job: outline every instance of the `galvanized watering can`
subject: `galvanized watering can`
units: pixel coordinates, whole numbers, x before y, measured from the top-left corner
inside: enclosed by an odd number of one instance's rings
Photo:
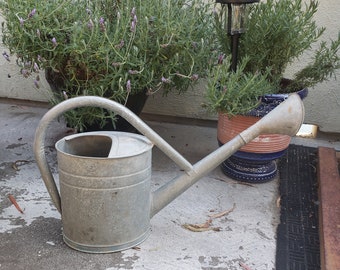
[[[304,114],[303,104],[298,95],[293,94],[284,102],[262,119],[227,143],[193,165],[184,158],[139,118],[125,107],[113,101],[104,98],[90,96],[78,97],[64,101],[51,109],[42,118],[36,131],[34,145],[35,156],[44,182],[55,206],[61,214],[63,226],[63,237],[66,244],[73,248],[84,252],[97,253],[107,253],[123,250],[138,245],[148,237],[150,230],[150,218],[196,182],[204,175],[215,168],[227,158],[244,145],[261,134],[276,133],[291,135],[295,135],[303,122]],[[66,111],[85,106],[94,106],[114,111],[125,119],[145,136],[121,132],[93,132],[71,135],[59,140],[56,144],[59,172],[60,195],[46,159],[44,145],[45,136],[49,123]],[[151,151],[154,144],[176,163],[185,172],[152,193],[150,187],[151,171]]]

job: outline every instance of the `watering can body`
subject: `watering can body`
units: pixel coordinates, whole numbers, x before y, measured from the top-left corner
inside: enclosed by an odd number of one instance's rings
[[[116,132],[88,132],[90,133],[77,134],[65,137],[56,143],[60,189],[60,195],[62,199],[61,210],[64,242],[74,249],[86,252],[103,253],[118,251],[134,246],[145,240],[149,234],[150,222],[150,189],[151,167],[151,155],[152,143],[143,136],[130,133]]]
[[[139,118],[121,104],[101,97],[85,96],[67,100],[55,106],[43,116],[37,128],[34,143],[34,153],[42,178],[55,206],[62,216],[64,242],[71,247],[81,251],[93,253],[103,253],[114,252],[136,246],[147,238],[150,228],[150,219],[163,208],[195,183],[206,174],[218,166],[240,148],[261,134],[276,133],[291,135],[295,135],[303,122],[304,114],[304,108],[301,99],[294,94],[270,113],[255,124],[195,164],[190,163]],[[45,136],[49,123],[57,117],[69,110],[86,106],[95,106],[114,111],[135,127],[142,135],[119,132],[92,132],[67,136],[56,143],[59,171],[60,193],[46,159],[45,146]],[[151,149],[154,144],[176,163],[183,173],[151,193],[150,187],[151,169]]]

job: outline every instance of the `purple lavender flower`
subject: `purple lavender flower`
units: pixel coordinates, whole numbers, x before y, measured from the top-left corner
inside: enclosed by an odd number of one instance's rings
[[[125,44],[124,40],[121,40],[120,43],[115,46],[115,47],[119,49],[123,47]]]
[[[52,41],[54,47],[56,47],[58,45],[55,37],[53,37],[51,41]]]
[[[92,30],[94,25],[92,20],[90,19],[87,25],[90,30]]]
[[[162,77],[161,80],[163,83],[167,83],[167,84],[171,82],[171,80],[164,77]]]
[[[2,54],[5,59],[9,62],[10,62],[10,56],[9,55],[5,50]]]
[[[220,66],[223,62],[225,56],[222,52],[218,57],[218,63]]]
[[[35,8],[29,13],[28,18],[32,18],[36,13],[36,9]]]
[[[21,73],[26,79],[29,75],[29,71],[26,69],[22,69],[21,72]]]
[[[130,27],[131,32],[135,32],[136,28],[136,23],[137,22],[133,21],[131,23],[131,29]]]
[[[39,72],[39,67],[37,63],[35,61],[33,65],[33,69],[35,72]]]
[[[131,16],[134,17],[136,13],[136,9],[134,6],[131,11]]]
[[[23,28],[24,23],[24,19],[20,17],[19,20],[21,28],[22,26]]]
[[[105,29],[105,21],[103,17],[101,17],[99,21],[100,27],[102,32],[103,31],[104,33]]]
[[[128,80],[126,85],[126,89],[129,94],[131,91],[131,84],[130,80]]]
[[[194,81],[198,80],[199,77],[198,74],[194,74],[191,76],[191,80]]]
[[[117,67],[119,67],[121,64],[122,63],[116,62],[112,62],[112,66]]]
[[[36,80],[34,80],[34,83],[35,87],[39,89],[40,87],[39,82]]]
[[[129,70],[128,73],[133,75],[134,74],[138,74],[138,71],[134,70]]]
[[[130,27],[131,32],[135,32],[136,28],[137,20],[136,12],[136,8],[134,6],[131,11],[131,15],[133,19],[132,20],[131,25],[131,29]]]
[[[24,64],[25,69],[26,68],[29,68],[30,70],[31,66],[31,61],[26,61]]]

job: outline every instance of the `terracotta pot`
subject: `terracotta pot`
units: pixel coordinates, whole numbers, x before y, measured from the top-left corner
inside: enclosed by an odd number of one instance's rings
[[[238,115],[232,118],[230,118],[225,114],[220,113],[218,120],[218,132],[217,136],[219,142],[223,144],[229,141],[244,130],[254,124],[260,119],[259,117]],[[259,153],[270,153],[282,151],[286,149],[289,145],[291,137],[287,135],[275,134],[264,134],[266,135],[261,135],[240,149],[240,151],[246,152]]]

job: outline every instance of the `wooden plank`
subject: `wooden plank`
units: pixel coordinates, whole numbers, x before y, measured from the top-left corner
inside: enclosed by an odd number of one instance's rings
[[[340,269],[340,180],[338,166],[338,162],[335,150],[333,148],[319,147],[318,152],[319,161],[318,166],[319,194],[320,205],[319,209],[320,225],[320,244],[321,266],[321,270],[335,270]]]

